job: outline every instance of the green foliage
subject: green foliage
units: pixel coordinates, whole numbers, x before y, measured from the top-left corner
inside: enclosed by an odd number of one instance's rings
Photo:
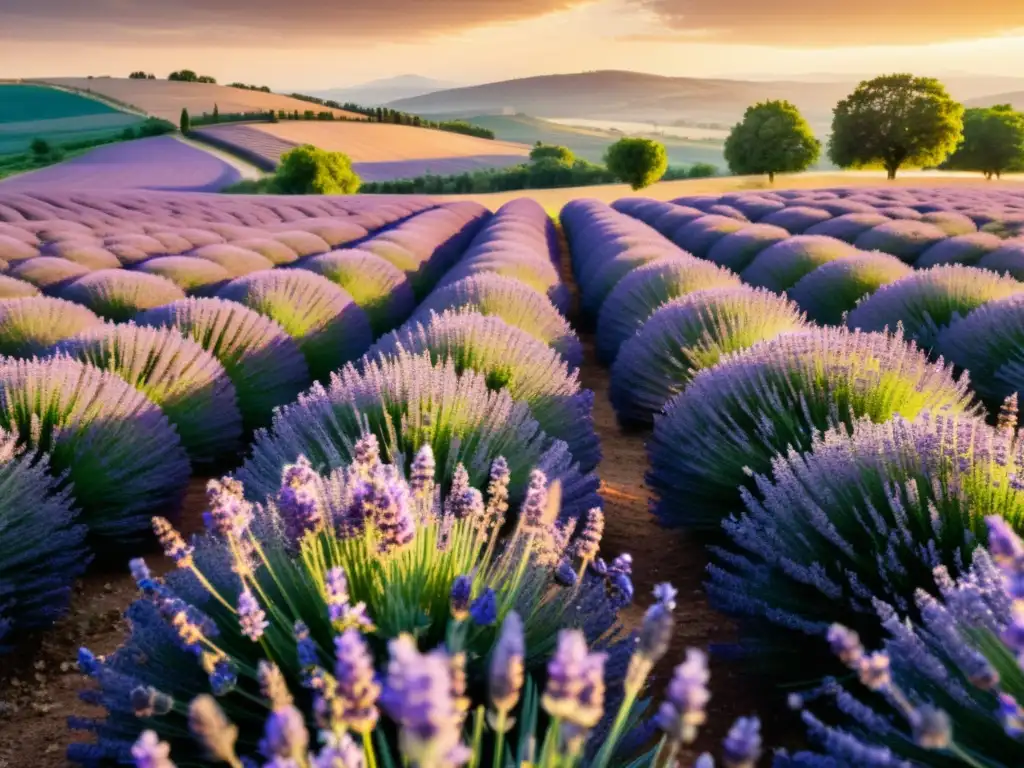
[[[211,120],[215,123],[219,122],[220,115],[218,106],[215,102]]]
[[[175,131],[175,126],[170,121],[152,117],[147,119],[137,127],[137,134],[140,138],[164,135]],[[133,129],[128,128],[124,133],[126,134]]]
[[[148,73],[144,71],[140,70],[141,71],[134,71],[129,74],[129,79],[153,80],[156,76],[151,73]]]
[[[662,178],[668,166],[667,152],[663,144],[650,139],[635,137],[628,137],[619,140],[608,148],[604,159],[609,171],[619,180],[629,184],[632,189],[637,190],[647,187]]]
[[[32,154],[38,157],[42,157],[51,153],[51,146],[47,141],[41,138],[36,138],[31,142],[30,149]]]
[[[342,153],[323,150],[308,144],[294,148],[282,155],[280,164],[274,178],[273,186],[276,191],[286,194],[355,194],[359,189],[361,181],[358,175],[353,171],[349,157]]]
[[[1024,114],[1013,109],[1011,105],[998,105],[991,108],[967,109],[964,119],[963,141],[942,167],[953,170],[980,171],[990,180],[993,175],[998,178],[1004,172],[1024,169]]]
[[[810,126],[794,105],[787,101],[767,101],[753,105],[746,110],[743,120],[735,125],[725,143],[725,157],[731,171],[737,174],[767,174],[770,182],[774,181],[775,174],[805,171],[819,159],[822,144],[816,139]]]
[[[233,82],[228,84],[229,87],[259,92],[270,93],[271,89],[267,86],[259,86],[237,82]]]
[[[718,175],[718,169],[714,164],[699,162],[691,165],[687,172],[687,178],[710,178]]]
[[[897,170],[905,164],[922,167],[933,167],[942,163],[956,148],[962,137],[964,107],[950,97],[943,85],[937,79],[916,77],[909,74],[893,74],[862,82],[850,96],[840,102],[835,109],[828,157],[837,165],[844,168],[881,164],[886,170],[890,179],[895,178]]]
[[[182,134],[187,134],[191,129],[191,120],[187,108],[183,107],[181,111],[179,126]]]
[[[169,74],[167,79],[170,81],[193,82],[197,82],[198,78],[195,72],[191,70],[183,69],[184,70],[174,71]]]
[[[530,150],[530,159],[535,162],[547,159],[556,161],[566,166],[570,166],[575,162],[575,157],[573,153],[569,148],[559,145],[546,145],[539,142]]]
[[[366,183],[359,190],[365,193],[401,194],[456,194],[492,192],[529,189],[559,188],[614,183],[617,179],[612,173],[602,166],[578,159],[571,167],[549,157],[539,161],[500,169],[490,169],[448,176],[430,174],[411,179]]]

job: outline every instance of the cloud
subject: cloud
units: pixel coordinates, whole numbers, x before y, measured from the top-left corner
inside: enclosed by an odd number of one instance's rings
[[[405,42],[496,23],[520,21],[586,4],[594,0],[137,0],[1,0],[0,5],[0,28],[14,31],[19,42],[76,40],[89,43],[176,45],[219,43],[226,47],[271,43],[279,47],[301,47],[308,44],[348,41],[375,42]]]
[[[765,45],[780,47],[825,47],[841,45],[907,45],[993,37],[1024,29],[1024,0],[852,0],[628,0],[632,7],[651,11],[665,27],[664,31],[624,36],[619,39],[652,42],[704,42]]]

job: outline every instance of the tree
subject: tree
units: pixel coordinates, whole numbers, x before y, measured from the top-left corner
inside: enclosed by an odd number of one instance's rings
[[[352,168],[350,158],[343,153],[327,151],[308,144],[291,149],[283,155],[274,178],[274,190],[286,194],[356,194],[362,181]]]
[[[605,162],[609,170],[618,179],[629,184],[635,191],[648,186],[659,180],[664,174],[668,166],[667,152],[663,144],[647,138],[628,137],[619,140],[608,148],[605,155]]]
[[[998,179],[1003,172],[1024,169],[1024,113],[1015,111],[1011,105],[1005,104],[987,108],[969,109],[965,112],[963,141],[942,167],[952,170],[981,171],[990,180],[994,174]]]
[[[816,139],[810,126],[794,105],[787,101],[764,101],[748,108],[742,121],[734,126],[726,141],[724,150],[725,158],[732,172],[740,175],[767,174],[770,182],[774,182],[775,173],[799,172],[805,170],[820,158],[821,143]]]
[[[140,70],[141,71],[134,71],[129,74],[129,79],[155,79],[155,76]]]
[[[42,157],[50,154],[51,148],[49,144],[46,140],[37,137],[33,139],[30,145],[30,149],[33,155],[37,157]]]
[[[839,103],[834,110],[829,156],[835,164],[845,168],[880,164],[886,169],[889,179],[894,179],[899,168],[905,164],[922,167],[937,167],[955,150],[962,137],[964,107],[950,97],[943,85],[937,79],[916,77],[909,74],[893,74],[862,82],[851,95]]]
[[[571,166],[575,160],[574,154],[569,148],[559,145],[545,145],[538,141],[536,145],[530,150],[530,161],[537,162],[544,159],[550,159],[567,166]]]
[[[168,75],[168,80],[186,82],[196,82],[198,78],[195,72],[191,70],[185,69],[173,72]]]
[[[214,123],[219,122],[220,117],[218,104],[216,102],[213,109],[212,120]]]
[[[183,107],[181,111],[179,125],[181,133],[186,135],[189,133],[191,126],[190,116],[187,109]]]

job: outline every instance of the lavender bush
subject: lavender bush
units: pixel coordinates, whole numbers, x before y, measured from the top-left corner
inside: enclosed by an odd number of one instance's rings
[[[326,278],[304,270],[271,270],[251,274],[233,281],[218,291],[219,298],[236,301],[276,321],[294,339],[305,356],[310,373],[315,380],[326,380],[330,373],[363,354],[372,342],[372,332],[366,315],[346,292]]]
[[[738,277],[730,271],[704,261],[688,259],[663,259],[638,268],[621,280],[605,301],[598,316],[596,332],[596,347],[599,360],[607,364],[614,361],[622,344],[639,331],[658,308],[669,301],[699,290],[739,287],[741,283]]]
[[[129,383],[162,409],[177,432],[191,460],[200,463],[209,463],[229,457],[241,447],[242,422],[233,385],[224,368],[216,358],[197,343],[172,328],[153,328],[128,324],[98,326],[56,345],[54,351],[116,374]]]
[[[1024,293],[1024,283],[983,269],[958,265],[948,265],[917,272],[880,288],[849,313],[847,323],[849,327],[867,331],[896,330],[899,325],[904,335],[926,349],[931,349],[943,328],[954,324],[985,303]]]
[[[897,607],[902,614],[914,614],[912,596],[917,589],[934,590],[933,570],[941,565],[957,575],[970,560],[972,551],[986,540],[985,518],[996,513],[1016,528],[1024,529],[1024,493],[1015,478],[1024,470],[1024,447],[1014,438],[1015,421],[996,429],[970,415],[926,413],[913,422],[898,418],[884,424],[857,422],[851,436],[844,428],[816,439],[806,455],[791,451],[773,461],[771,476],[757,477],[756,496],[745,490],[746,511],[723,522],[731,547],[714,552],[708,591],[713,603],[731,613],[754,620],[751,630],[768,627],[822,636],[833,621],[841,621],[872,640],[880,638],[873,604],[879,600]]]
[[[802,277],[787,292],[788,296],[802,308],[811,320],[824,325],[843,325],[845,315],[856,307],[859,301],[871,295],[881,287],[911,274],[913,269],[896,257],[880,252],[857,252],[823,264]]]
[[[257,432],[251,455],[238,474],[254,500],[274,492],[283,465],[293,463],[298,455],[306,455],[318,470],[330,470],[347,464],[354,455],[355,443],[365,431],[376,435],[391,462],[407,467],[417,446],[429,443],[437,458],[443,488],[450,486],[456,463],[463,463],[474,485],[481,485],[494,458],[505,456],[511,473],[511,491],[514,502],[523,498],[530,468],[538,467],[562,483],[565,512],[578,516],[598,504],[596,475],[581,475],[565,442],[550,439],[539,427],[526,402],[516,402],[508,390],[490,391],[485,376],[469,369],[459,374],[453,361],[434,364],[429,354],[412,355],[402,350],[388,359],[365,361],[360,371],[350,364],[334,375],[326,388],[317,383],[296,402],[277,411],[270,429]]]
[[[1019,280],[1024,278],[1024,237],[1005,242],[1002,247],[982,257],[978,262],[978,266],[1011,276]]]
[[[861,250],[878,250],[896,256],[905,262],[912,264],[926,250],[947,237],[946,233],[934,225],[919,221],[909,220],[899,220],[882,224],[864,232],[854,241],[854,245]]]
[[[386,737],[382,728],[373,740],[381,706],[393,717],[403,695],[416,696],[421,705],[466,708],[485,703],[483,679],[499,701],[500,731],[510,727],[520,687],[552,657],[567,665],[564,674],[576,675],[557,632],[569,630],[574,642],[596,645],[592,680],[631,709],[651,666],[630,664],[632,689],[622,692],[633,643],[617,622],[616,612],[633,599],[628,555],[607,564],[598,558],[603,521],[599,510],[588,514],[578,544],[569,545],[570,529],[560,524],[559,493],[540,470],[531,472],[530,490],[510,536],[501,542],[496,535],[509,510],[509,470],[500,456],[491,466],[485,495],[471,486],[461,466],[449,493],[439,497],[433,452],[425,447],[418,452],[407,482],[399,466],[382,463],[375,438],[360,438],[353,463],[321,478],[304,458],[284,467],[273,493],[261,507],[247,503],[240,483],[228,477],[208,484],[207,532],[188,545],[165,519],[154,518],[154,528],[177,567],[165,580],[154,578],[140,559],[130,564],[143,596],[128,610],[133,632],[125,645],[105,660],[82,650],[79,664],[99,685],[83,697],[108,709],[104,721],[74,723],[98,733],[98,744],[72,746],[70,758],[88,765],[127,758],[140,731],[151,729],[169,742],[187,765],[202,755],[189,741],[189,699],[210,690],[235,724],[238,749],[278,753],[272,745],[287,742],[303,722],[330,722],[339,737],[346,729],[367,750]],[[421,657],[416,647],[432,648],[443,642],[456,657],[444,666],[458,675],[447,688],[430,687],[381,695],[372,660],[397,642],[405,644],[412,674],[430,674],[434,656]],[[267,690],[288,685],[299,707],[270,731],[263,731]],[[664,614],[643,648],[664,652],[671,630],[670,616]],[[457,742],[462,718],[444,723]],[[600,721],[600,706],[587,717],[588,731]],[[455,685],[457,703],[447,698]],[[667,602],[675,591],[662,590]],[[556,680],[559,666],[548,667]]]
[[[524,331],[555,349],[573,369],[579,368],[583,360],[582,346],[569,324],[548,299],[517,280],[491,274],[481,274],[438,289],[425,299],[411,319],[415,321],[428,320],[430,311],[441,312],[447,309],[471,309],[484,315],[499,317],[507,323]]]
[[[295,342],[277,323],[237,303],[213,298],[181,300],[143,313],[134,319],[139,325],[173,328],[212,354],[221,363],[234,386],[245,430],[250,431],[269,423],[274,408],[292,401],[311,381],[304,357]]]
[[[781,210],[769,214],[760,219],[760,223],[781,227],[794,235],[800,235],[813,226],[832,219],[832,214],[821,208],[806,206],[789,206]]]
[[[754,258],[765,249],[790,237],[790,233],[781,227],[758,223],[748,226],[726,235],[716,242],[707,255],[708,260],[738,273],[747,267]]]
[[[989,518],[989,549],[976,549],[969,572],[955,580],[945,566],[935,568],[936,590],[914,592],[918,621],[904,621],[905,612],[880,602],[875,605],[888,636],[881,651],[867,653],[857,633],[840,624],[832,625],[827,636],[835,654],[854,672],[867,698],[856,696],[847,684],[829,680],[821,689],[795,699],[794,705],[803,707],[821,696],[835,702],[844,719],[832,726],[806,709],[802,712],[810,740],[826,754],[803,753],[779,759],[780,765],[813,768],[873,768],[908,765],[936,768],[1010,768],[1019,764],[1024,744],[1024,670],[1021,665],[1021,571],[1024,560],[1024,543],[1001,516]]]
[[[61,290],[74,281],[90,272],[89,268],[68,260],[55,257],[42,256],[37,257],[19,262],[11,267],[8,271],[9,276],[33,285],[45,294],[59,294]]]
[[[397,327],[408,318],[415,308],[416,302],[410,282],[402,271],[390,263],[371,253],[353,249],[334,251],[303,260],[300,267],[323,276],[346,291],[366,315],[370,323],[374,336],[378,336]]]
[[[122,322],[130,319],[140,312],[185,298],[184,292],[171,281],[157,275],[118,269],[92,272],[79,278],[60,291],[61,298],[83,305],[102,317],[115,322]]]
[[[0,429],[0,487],[3,491],[0,507],[0,654],[9,649],[10,643],[21,639],[26,632],[49,627],[66,612],[75,580],[83,573],[90,560],[85,547],[85,527],[76,523],[77,510],[73,507],[69,484],[59,487],[59,482],[49,471],[49,461],[47,455],[19,449],[17,435]]]
[[[0,300],[0,354],[15,357],[29,357],[43,353],[54,343],[82,332],[87,329],[102,324],[102,320],[87,308],[61,299],[40,296]]]
[[[622,280],[637,269],[651,264],[678,261],[691,264],[700,262],[696,259],[665,242],[631,247],[614,256],[596,264],[592,272],[584,271],[579,282],[581,309],[594,318],[599,314],[606,300]]]
[[[40,294],[39,289],[35,286],[28,282],[5,275],[0,275],[0,300],[36,296]]]
[[[953,236],[937,243],[926,250],[914,263],[914,267],[920,269],[927,268],[938,265],[958,263],[970,266],[975,265],[987,254],[999,249],[1005,242],[992,234],[977,232]]]
[[[887,217],[878,213],[861,212],[839,215],[834,218],[818,223],[806,229],[803,234],[829,236],[852,244],[865,231],[889,221]]]
[[[708,256],[713,246],[724,237],[731,233],[737,232],[749,226],[749,222],[740,221],[730,217],[711,214],[694,220],[675,230],[671,237],[672,242],[691,254],[702,258]]]
[[[440,314],[431,313],[427,323],[413,323],[381,339],[367,354],[368,359],[391,356],[402,350],[415,354],[427,352],[436,363],[451,361],[459,374],[469,369],[482,375],[491,390],[506,389],[515,400],[527,403],[534,418],[547,435],[566,442],[573,457],[583,471],[593,470],[600,461],[600,445],[592,420],[593,392],[582,390],[576,372],[570,370],[560,355],[541,341],[493,316],[488,317],[475,312],[447,310]]]
[[[701,290],[673,299],[657,308],[636,334],[622,345],[611,371],[609,397],[621,423],[650,425],[665,403],[684,389],[698,372],[714,365],[726,354],[747,348],[758,342],[806,327],[804,316],[793,304],[767,291],[738,287]]]
[[[51,467],[56,475],[73,483],[75,503],[82,509],[81,521],[88,525],[93,540],[107,544],[124,544],[137,540],[146,529],[149,516],[159,510],[175,513],[186,488],[191,468],[178,436],[159,407],[115,375],[64,357],[42,360],[21,361],[0,358],[0,428],[17,435],[20,443],[51,454]]]
[[[253,273],[269,270],[275,266],[273,262],[256,251],[233,244],[212,243],[207,245],[203,245],[188,253],[188,256],[205,260],[216,264],[229,273],[232,278],[239,278]]]
[[[232,276],[227,270],[213,261],[187,256],[166,256],[147,260],[136,267],[137,271],[159,276],[169,280],[190,295],[210,295],[231,280]]]
[[[654,510],[663,523],[715,530],[723,518],[740,507],[741,487],[756,491],[753,475],[769,471],[774,456],[791,448],[800,451],[810,448],[815,435],[835,426],[851,427],[861,416],[880,423],[899,415],[913,419],[919,412],[947,407],[958,411],[975,412],[965,376],[956,382],[949,367],[929,362],[924,353],[894,335],[852,332],[842,329],[815,329],[786,334],[725,357],[715,366],[697,374],[686,389],[667,403],[647,447],[651,466],[647,482],[659,498]]]
[[[803,277],[822,265],[857,253],[856,249],[843,241],[824,236],[800,235],[784,240],[761,251],[741,274],[743,281],[755,287],[762,287],[777,292],[784,292],[791,288]]]

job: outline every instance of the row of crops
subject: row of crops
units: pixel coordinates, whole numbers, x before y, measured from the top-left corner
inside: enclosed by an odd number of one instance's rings
[[[592,200],[574,200],[561,211],[583,307],[594,327],[598,357],[611,368],[610,398],[622,423],[654,426],[647,446],[654,513],[663,525],[685,527],[708,541],[710,560],[705,588],[714,607],[740,620],[744,651],[761,671],[789,683],[818,753],[779,758],[781,766],[1015,765],[1024,755],[1018,724],[1022,694],[1019,583],[1022,550],[1011,533],[1022,529],[1024,449],[1016,430],[1024,284],[1015,279],[1012,267],[1024,254],[1024,239],[1014,239],[1022,198],[989,199],[983,212],[972,193],[848,192],[693,198],[667,203],[633,198],[608,206]],[[807,680],[843,672],[833,653],[854,672],[854,679],[808,688]],[[869,656],[861,642],[885,651]]]

